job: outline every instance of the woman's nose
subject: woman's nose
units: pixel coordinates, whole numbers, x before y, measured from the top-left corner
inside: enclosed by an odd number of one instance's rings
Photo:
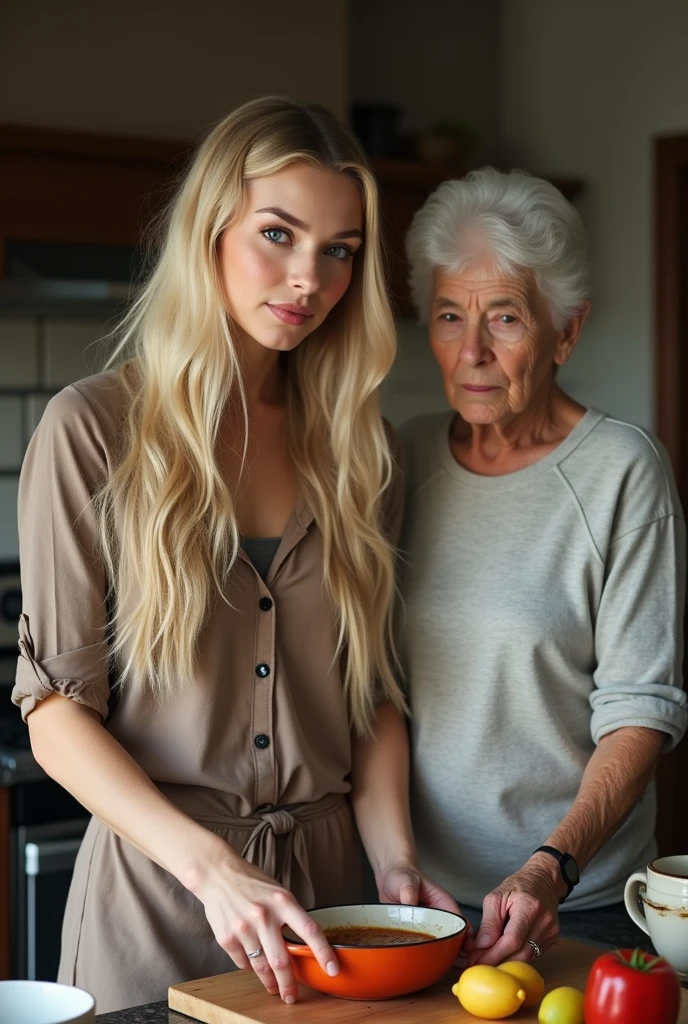
[[[488,361],[492,358],[492,351],[484,335],[480,325],[470,325],[465,332],[461,352],[461,357],[462,361],[472,366],[480,365],[482,363]]]
[[[290,263],[287,278],[288,284],[303,294],[314,294],[320,286],[320,281],[317,256],[304,253],[295,253]]]

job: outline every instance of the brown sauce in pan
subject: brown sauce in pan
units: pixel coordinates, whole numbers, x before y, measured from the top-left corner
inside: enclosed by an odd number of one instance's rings
[[[351,946],[393,946],[414,943],[431,940],[437,938],[434,934],[406,929],[372,926],[342,926],[331,928],[325,928],[324,933],[330,943]]]

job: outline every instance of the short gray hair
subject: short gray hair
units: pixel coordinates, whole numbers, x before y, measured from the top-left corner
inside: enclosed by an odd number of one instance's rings
[[[532,272],[537,286],[549,303],[554,323],[561,329],[579,309],[588,296],[589,281],[584,228],[579,214],[553,184],[521,171],[501,173],[490,166],[468,173],[466,179],[443,182],[414,216],[406,241],[407,252],[411,268],[410,288],[421,322],[427,322],[436,270],[460,271],[475,258],[475,249],[466,245],[466,232],[477,232],[494,259],[497,272],[506,276],[517,276],[524,272]]]

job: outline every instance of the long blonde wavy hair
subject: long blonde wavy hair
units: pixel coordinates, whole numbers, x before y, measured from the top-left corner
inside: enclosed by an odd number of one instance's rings
[[[338,647],[352,724],[361,732],[367,732],[377,697],[404,708],[404,699],[396,683],[392,620],[395,586],[393,554],[384,533],[384,506],[394,467],[378,403],[378,388],[393,363],[396,347],[394,325],[386,295],[379,237],[377,188],[359,144],[329,111],[271,96],[245,104],[222,121],[202,143],[165,219],[162,248],[145,287],[123,322],[110,364],[117,366],[130,403],[120,460],[96,500],[102,549],[111,584],[112,615],[111,644],[121,684],[150,689],[160,698],[193,680],[200,635],[216,599],[226,600],[226,585],[240,546],[233,496],[217,460],[218,431],[229,401],[241,402],[247,426],[245,394],[231,324],[224,303],[217,253],[221,232],[241,214],[247,182],[300,162],[352,176],[361,190],[364,212],[364,244],[356,258],[348,291],[323,324],[286,356],[288,442],[301,493],[309,504],[323,539],[324,578],[338,615]]]

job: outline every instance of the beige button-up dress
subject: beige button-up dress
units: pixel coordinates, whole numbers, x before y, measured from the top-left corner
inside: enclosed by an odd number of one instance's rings
[[[243,552],[233,571],[226,602],[218,600],[200,643],[201,657],[194,683],[159,707],[147,696],[110,692],[106,657],[105,572],[95,553],[95,521],[90,498],[112,468],[125,405],[115,373],[105,373],[68,387],[51,401],[29,447],[22,472],[19,499],[20,551],[24,611],[20,625],[20,654],[13,698],[25,716],[46,696],[56,691],[96,710],[111,733],[172,802],[292,890],[305,907],[360,900],[359,846],[348,798],[351,757],[350,734],[339,663],[335,659],[336,613],[322,583],[322,540],[309,509],[301,500],[286,528],[265,583]],[[98,1013],[165,998],[168,984],[230,970],[233,963],[215,941],[200,902],[171,876],[93,817],[79,852],[65,915],[59,980],[84,987],[96,996]],[[387,508],[390,537],[397,538],[403,492],[399,479],[391,490]]]

